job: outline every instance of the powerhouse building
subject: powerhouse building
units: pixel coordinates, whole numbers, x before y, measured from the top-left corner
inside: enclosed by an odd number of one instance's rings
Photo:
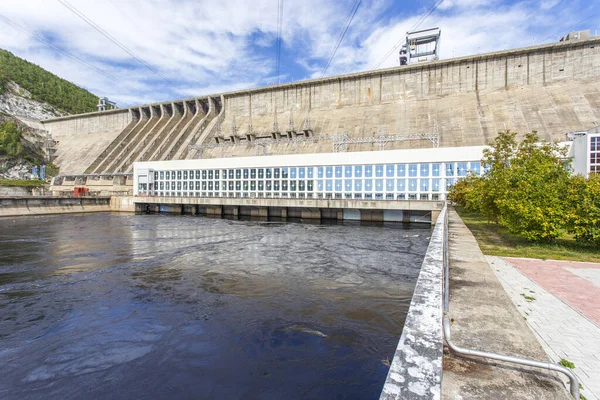
[[[481,162],[486,145],[464,147],[415,149],[361,152],[285,155],[146,162],[134,163],[134,194],[145,196],[178,197],[271,198],[384,200],[445,200],[449,190],[456,182],[470,173],[480,175],[485,172]],[[563,145],[569,147],[569,155],[573,160],[572,165],[573,173],[584,175],[600,172],[600,126],[585,132],[580,132]]]

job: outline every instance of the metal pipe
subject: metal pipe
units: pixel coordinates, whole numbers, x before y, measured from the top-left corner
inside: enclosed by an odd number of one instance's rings
[[[558,364],[537,361],[511,356],[476,350],[461,347],[452,342],[451,335],[449,312],[449,267],[448,214],[446,211],[444,221],[444,272],[444,291],[443,306],[444,310],[443,323],[443,329],[445,340],[451,350],[460,355],[472,356],[486,358],[550,370],[565,374],[569,378],[570,384],[570,393],[576,400],[580,400],[579,385],[578,379],[571,370]]]

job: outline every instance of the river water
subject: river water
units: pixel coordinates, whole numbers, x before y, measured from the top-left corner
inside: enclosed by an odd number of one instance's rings
[[[10,218],[0,219],[0,399],[146,399],[188,398],[203,399],[377,399],[388,371],[387,361],[392,359],[431,232],[429,227],[396,225],[368,226],[357,224],[317,225],[230,220],[188,216],[91,214],[84,215]]]

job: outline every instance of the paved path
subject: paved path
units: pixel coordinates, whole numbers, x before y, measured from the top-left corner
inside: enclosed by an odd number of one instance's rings
[[[482,253],[474,237],[454,210],[449,208],[449,217],[450,295],[449,314],[454,321],[451,328],[453,341],[459,346],[539,360],[549,361],[549,357],[512,302]],[[562,385],[563,376],[548,371],[505,363],[487,359],[459,356],[447,351],[443,356],[442,400],[523,400],[540,399],[565,400],[571,397]]]
[[[533,259],[503,258],[488,256],[488,261],[515,305],[542,345],[547,354],[554,362],[558,362],[563,358],[575,363],[574,371],[584,388],[581,393],[589,400],[600,400],[600,264],[557,261],[545,261]]]

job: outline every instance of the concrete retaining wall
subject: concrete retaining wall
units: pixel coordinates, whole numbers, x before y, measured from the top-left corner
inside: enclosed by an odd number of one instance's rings
[[[432,235],[428,249],[423,262],[401,336],[380,398],[381,400],[414,399],[441,399],[441,393],[443,345],[442,320],[443,252],[444,231],[445,227],[444,221],[447,210],[445,207],[440,214]]]
[[[87,197],[75,198],[53,197],[14,197],[12,198],[0,198],[0,217],[7,217],[31,215],[58,214],[101,212],[111,211],[109,197]]]

